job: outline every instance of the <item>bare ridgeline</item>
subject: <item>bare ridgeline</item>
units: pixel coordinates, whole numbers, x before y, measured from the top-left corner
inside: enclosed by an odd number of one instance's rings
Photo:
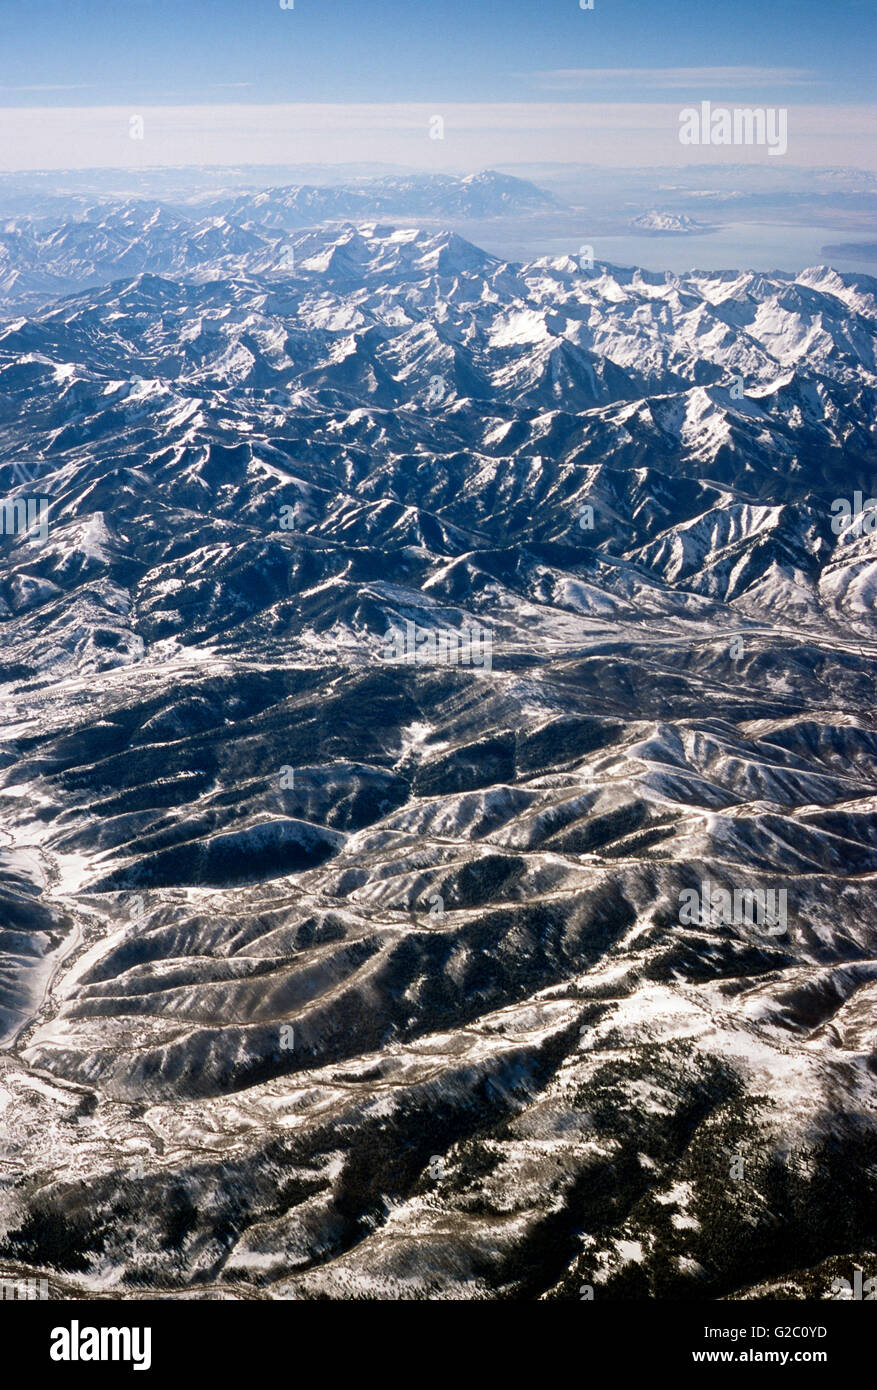
[[[376,220],[281,230],[282,189],[187,215],[170,205],[104,202],[0,238],[14,270],[0,328],[0,469],[4,491],[2,731],[2,1281],[20,1297],[255,1292],[272,1298],[874,1297],[877,731],[874,713],[875,282],[820,266],[800,273],[645,273],[570,256],[504,263],[454,234]]]

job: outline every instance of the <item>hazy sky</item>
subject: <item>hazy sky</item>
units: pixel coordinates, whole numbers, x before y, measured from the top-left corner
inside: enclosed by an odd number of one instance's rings
[[[691,161],[700,152],[678,146],[677,111],[693,102],[789,107],[789,163],[875,166],[873,80],[877,11],[874,0],[742,0],[725,6],[698,1],[594,0],[594,10],[582,10],[576,0],[296,0],[288,11],[272,0],[0,0],[0,168],[376,159],[433,168],[476,168],[492,163],[551,159],[636,164]],[[445,140],[429,140],[426,127],[432,113],[445,116]],[[143,116],[143,141],[130,139],[131,115]]]

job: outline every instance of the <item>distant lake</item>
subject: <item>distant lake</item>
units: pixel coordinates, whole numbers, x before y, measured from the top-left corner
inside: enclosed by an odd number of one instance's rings
[[[627,234],[571,237],[528,228],[523,221],[516,225],[510,220],[507,228],[498,222],[459,227],[460,232],[486,250],[509,259],[530,259],[545,255],[575,254],[581,244],[592,244],[595,260],[655,270],[685,271],[694,268],[709,270],[738,269],[799,271],[809,266],[829,263],[839,270],[858,271],[877,277],[877,261],[854,255],[826,257],[821,251],[822,245],[876,240],[873,232],[833,227],[753,222],[729,223],[713,233],[658,236]]]

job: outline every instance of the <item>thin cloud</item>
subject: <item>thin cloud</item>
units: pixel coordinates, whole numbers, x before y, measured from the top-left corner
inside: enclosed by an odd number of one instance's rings
[[[97,84],[49,84],[15,85],[0,84],[0,90],[4,91],[27,92],[43,92],[89,90],[98,90]]]
[[[149,166],[288,164],[293,151],[295,162],[321,164],[385,162],[428,171],[468,171],[516,163],[583,162],[610,167],[670,167],[699,162],[764,163],[764,147],[700,147],[682,146],[679,141],[679,99],[618,102],[604,99],[583,102],[568,99],[508,103],[258,104],[224,102],[182,106],[3,107],[0,103],[0,170],[102,168],[135,170]],[[839,106],[796,104],[789,125],[789,160],[797,166],[877,168],[877,105]],[[144,139],[130,139],[130,118],[135,110],[144,120]],[[444,140],[430,138],[431,121],[436,113],[444,116]],[[706,88],[705,97],[717,96],[715,88]]]
[[[633,68],[586,68],[554,69],[522,74],[540,86],[552,90],[581,90],[597,84],[627,84],[654,89],[670,89],[691,90],[717,85],[743,87],[812,86],[819,82],[809,70],[783,67],[726,66],[718,67]]]
[[[112,83],[50,84],[39,84],[17,85],[0,84],[0,92],[41,92],[100,91],[141,90],[152,85],[144,82],[126,83]],[[249,82],[203,83],[203,90],[245,89],[254,86]]]

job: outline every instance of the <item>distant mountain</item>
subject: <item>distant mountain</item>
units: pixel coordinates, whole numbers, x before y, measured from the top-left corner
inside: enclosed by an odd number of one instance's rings
[[[856,255],[868,260],[877,260],[877,242],[845,242],[831,245],[827,245],[822,248],[822,253],[829,256],[846,257]]]
[[[559,208],[564,205],[551,194],[524,180],[490,171],[460,178],[438,175],[423,175],[365,180],[359,184],[336,187],[298,186],[270,189],[255,196],[245,195],[222,206],[231,219],[261,226],[298,227],[329,219],[363,219],[393,215],[435,218],[452,215],[473,218],[486,218]]]
[[[141,272],[164,275],[209,277],[284,267],[288,250],[284,232],[332,219],[478,217],[502,217],[561,207],[554,197],[523,180],[488,171],[460,178],[438,175],[364,180],[352,186],[297,186],[200,200],[185,211],[150,199],[104,200],[84,206],[77,200],[75,219],[54,224],[45,218],[12,217],[0,231],[0,307],[37,302],[46,297]]]
[[[655,235],[682,235],[705,232],[715,229],[709,224],[697,221],[686,214],[669,213],[652,210],[631,219],[629,226],[635,231]]]

